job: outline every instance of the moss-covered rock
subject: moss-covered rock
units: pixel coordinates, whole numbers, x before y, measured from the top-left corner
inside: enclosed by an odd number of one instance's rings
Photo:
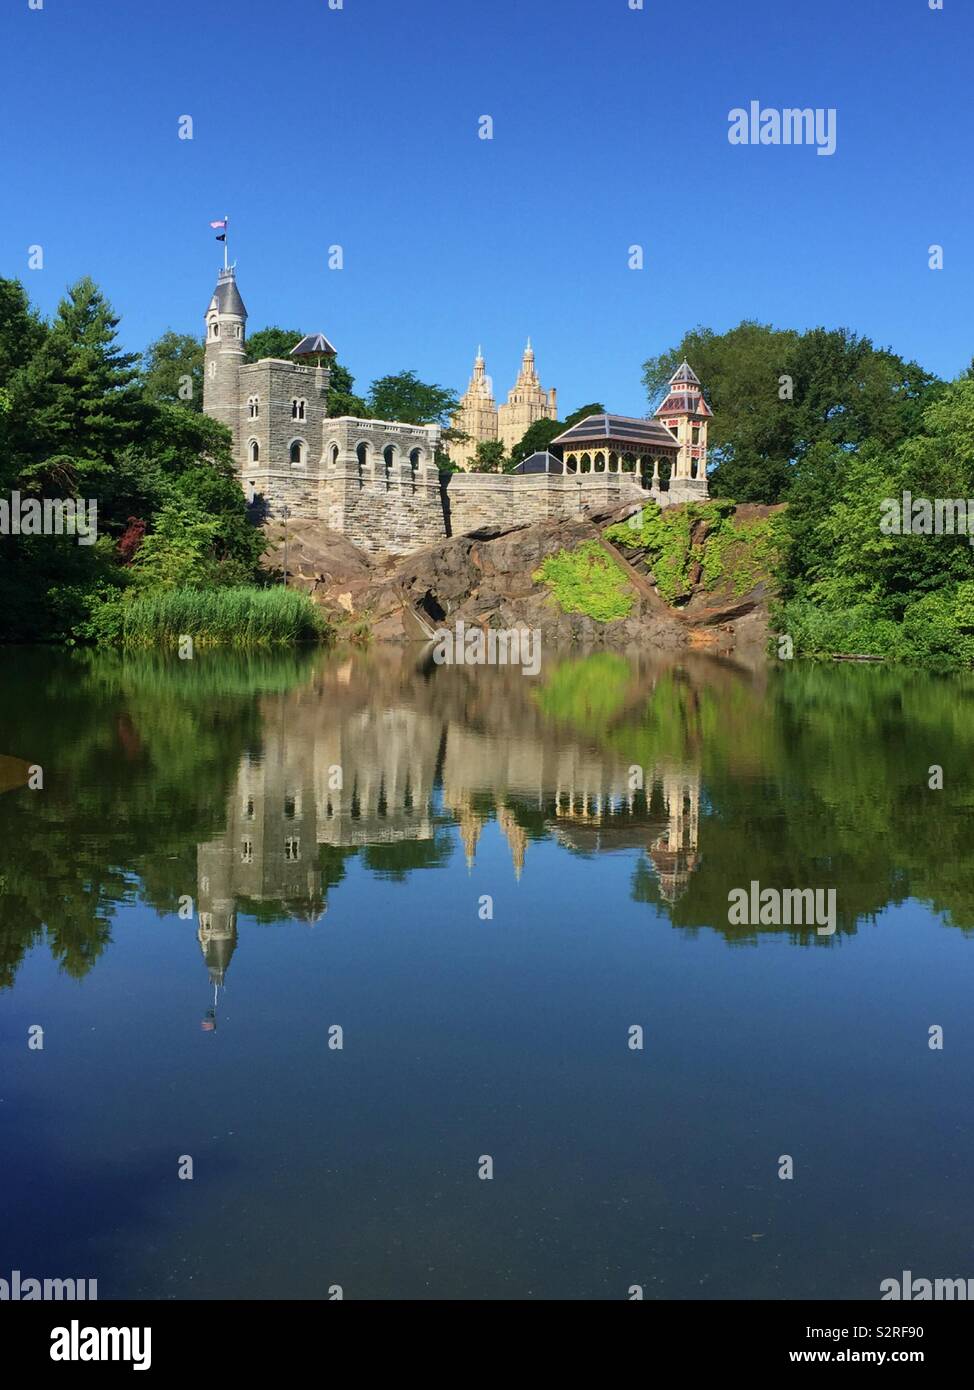
[[[683,606],[696,596],[733,602],[760,588],[763,596],[775,590],[785,548],[778,509],[751,506],[739,508],[731,501],[721,499],[700,503],[690,503],[661,510],[652,502],[632,517],[607,529],[606,538],[651,573],[659,594],[671,605]]]
[[[564,613],[581,613],[600,622],[609,622],[628,617],[636,599],[628,577],[597,540],[584,542],[573,549],[564,549],[546,558],[541,566],[532,576],[534,580],[548,584],[553,599]]]

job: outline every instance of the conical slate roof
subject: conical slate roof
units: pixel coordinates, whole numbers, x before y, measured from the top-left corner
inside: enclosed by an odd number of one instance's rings
[[[243,318],[247,318],[247,311],[237,288],[234,271],[230,269],[220,271],[217,284],[210,306],[211,310],[215,307],[220,314],[234,315]]]

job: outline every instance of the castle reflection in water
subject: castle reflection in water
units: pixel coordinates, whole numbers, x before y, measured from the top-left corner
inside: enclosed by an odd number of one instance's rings
[[[416,846],[415,865],[452,826],[472,867],[483,827],[494,820],[508,844],[514,875],[527,872],[531,839],[552,838],[572,852],[590,855],[622,850],[644,851],[655,871],[661,900],[672,904],[685,890],[698,860],[700,776],[692,759],[663,757],[635,774],[631,758],[606,750],[598,732],[552,716],[537,697],[538,685],[516,671],[412,666],[407,661],[375,659],[323,664],[305,687],[263,699],[261,743],[243,755],[227,805],[225,832],[198,847],[198,938],[216,997],[205,1027],[215,1027],[215,1002],[237,943],[237,911],[259,911],[314,922],[327,911],[326,852],[379,854],[383,847]],[[632,699],[651,699],[657,673],[633,674]]]

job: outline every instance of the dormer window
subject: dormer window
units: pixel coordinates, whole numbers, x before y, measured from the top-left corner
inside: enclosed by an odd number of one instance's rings
[[[292,399],[292,419],[303,421],[306,417],[306,401],[302,399]]]

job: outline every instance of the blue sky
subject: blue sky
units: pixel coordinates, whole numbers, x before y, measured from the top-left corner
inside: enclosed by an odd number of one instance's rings
[[[121,313],[124,342],[137,350],[168,327],[198,333],[222,255],[207,222],[230,212],[232,248],[252,330],[270,323],[328,334],[363,391],[373,377],[403,368],[462,390],[480,341],[500,399],[513,383],[526,335],[532,335],[544,386],[558,386],[561,414],[597,398],[621,413],[644,413],[641,364],[699,323],[722,331],[747,316],[785,326],[846,325],[946,376],[957,375],[974,355],[974,116],[970,93],[974,6],[959,0],[931,12],[927,0],[647,0],[638,12],[625,0],[344,0],[340,11],[321,0],[52,0],[34,12],[25,0],[5,0],[0,21],[2,168],[0,175],[0,274],[20,277],[46,313],[76,276],[92,274]],[[734,147],[727,142],[728,112],[755,99],[767,107],[836,107],[838,145],[832,158],[807,147]],[[44,270],[27,270],[27,246],[44,246]],[[930,244],[944,245],[945,270],[928,269]],[[345,269],[328,271],[329,245],[343,246]],[[628,269],[628,247],[644,246],[645,270]],[[177,139],[179,116],[193,116],[194,140]],[[478,139],[478,119],[493,117],[494,140]]]

